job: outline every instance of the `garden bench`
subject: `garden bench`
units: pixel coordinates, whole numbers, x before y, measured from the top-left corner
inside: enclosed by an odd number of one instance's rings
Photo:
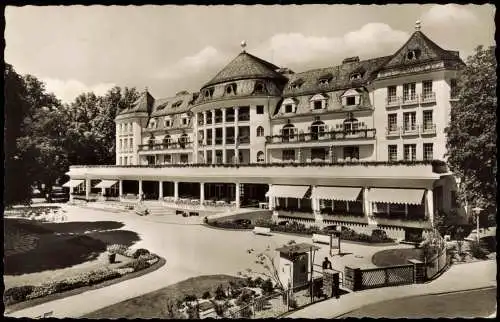
[[[267,235],[271,235],[271,229],[267,227],[254,227],[253,232],[254,234]]]
[[[330,237],[329,235],[319,234],[313,234],[312,238],[312,242],[315,243],[320,243],[329,244],[330,242]]]

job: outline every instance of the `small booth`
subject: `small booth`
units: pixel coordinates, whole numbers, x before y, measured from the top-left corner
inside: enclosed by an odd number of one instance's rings
[[[316,251],[320,249],[320,247],[306,243],[300,243],[298,244],[290,244],[276,249],[279,254],[279,277],[282,284],[286,289],[293,289],[293,290],[305,288],[311,285],[312,280],[314,259]]]

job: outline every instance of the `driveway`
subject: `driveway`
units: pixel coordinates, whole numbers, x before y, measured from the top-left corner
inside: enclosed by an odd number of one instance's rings
[[[129,213],[118,213],[66,205],[62,206],[67,212],[68,221],[116,221],[124,223],[123,230],[130,230],[138,233],[140,240],[133,246],[146,248],[166,259],[166,265],[151,273],[107,287],[87,292],[14,312],[8,315],[15,317],[35,317],[53,310],[53,316],[58,318],[71,317],[75,318],[112,304],[156,290],[188,278],[202,275],[219,274],[233,275],[248,268],[256,270],[261,269],[255,262],[255,255],[248,254],[246,250],[252,248],[257,252],[263,250],[269,245],[272,250],[293,239],[297,242],[311,242],[310,238],[280,234],[273,234],[273,236],[256,236],[250,231],[229,231],[209,228],[198,224],[192,219],[171,215],[142,217]],[[333,267],[343,271],[345,265],[371,266],[371,256],[378,250],[403,246],[368,246],[356,244],[342,243],[342,253],[352,253],[341,257],[335,256],[332,260]],[[328,253],[328,245],[323,245],[316,255],[315,262],[319,264]]]

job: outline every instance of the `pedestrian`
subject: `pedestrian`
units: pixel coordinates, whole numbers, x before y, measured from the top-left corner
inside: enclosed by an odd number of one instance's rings
[[[332,265],[328,258],[326,257],[325,257],[323,262],[322,265],[323,270],[328,269],[332,269]]]

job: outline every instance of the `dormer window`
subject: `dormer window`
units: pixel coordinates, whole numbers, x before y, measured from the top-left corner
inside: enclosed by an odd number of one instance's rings
[[[361,96],[360,92],[354,89],[351,89],[347,91],[341,96],[343,106],[355,106],[360,104],[360,100]]]
[[[265,87],[263,83],[261,82],[256,82],[254,88],[254,93],[258,93],[261,94],[261,93],[265,93]]]
[[[165,102],[165,103],[158,105],[157,110],[162,110],[167,106],[168,102]]]
[[[182,101],[176,101],[176,102],[172,104],[172,108],[177,108],[181,106],[182,105]]]
[[[421,52],[419,49],[412,49],[407,52],[406,58],[409,60],[416,60],[420,58]]]
[[[325,73],[321,75],[318,80],[319,85],[323,86],[328,85],[333,77],[333,74],[331,73]]]
[[[291,88],[289,89],[297,89],[301,87],[301,85],[305,82],[300,78],[296,80],[295,80],[291,83],[289,87]]]
[[[328,85],[329,83],[329,79],[320,79],[319,82],[320,85]]]
[[[235,95],[236,93],[237,85],[234,83],[227,85],[225,89],[226,96],[227,95]]]
[[[326,108],[326,103],[327,97],[323,94],[315,94],[310,100],[310,106],[311,110],[320,110]]]
[[[205,89],[204,92],[204,97],[206,98],[210,98],[212,97],[214,92],[214,88],[213,87],[211,88]]]
[[[296,102],[294,99],[290,98],[286,98],[283,102],[282,105],[282,109],[283,113],[287,114],[290,113],[294,113],[296,109]]]
[[[362,78],[360,77],[362,77],[360,73],[355,73],[350,76],[350,80],[358,80]]]

